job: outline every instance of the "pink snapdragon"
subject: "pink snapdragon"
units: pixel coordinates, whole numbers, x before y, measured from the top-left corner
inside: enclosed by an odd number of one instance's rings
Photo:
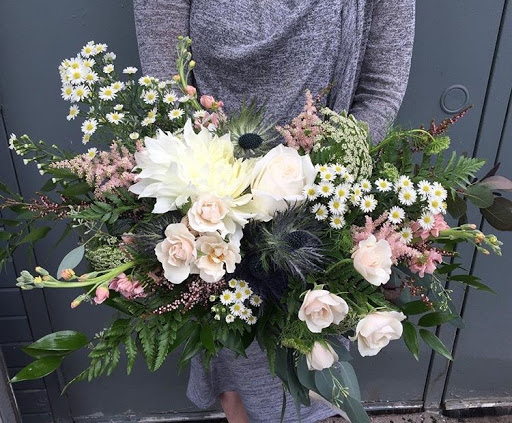
[[[434,223],[433,227],[429,230],[423,229],[418,221],[416,221],[410,226],[413,231],[415,237],[420,237],[424,241],[429,238],[429,236],[435,237],[435,238],[439,237],[440,231],[446,230],[450,228],[446,222],[443,215],[439,213],[434,216]]]
[[[130,279],[128,276],[123,273],[121,273],[110,283],[109,288],[119,293],[128,299],[133,299],[143,297],[145,297],[144,289],[138,281],[134,279]]]
[[[433,274],[437,267],[437,265],[441,263],[443,259],[439,251],[432,249],[431,250],[427,250],[420,255],[416,257],[411,258],[409,265],[410,270],[414,273],[418,273],[421,278],[424,278],[425,273],[429,274]]]

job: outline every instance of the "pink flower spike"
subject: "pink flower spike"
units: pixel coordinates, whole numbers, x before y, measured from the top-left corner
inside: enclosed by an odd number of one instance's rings
[[[431,249],[433,250],[428,250],[418,257],[413,257],[410,261],[410,270],[414,273],[418,273],[421,278],[424,278],[425,273],[429,274],[433,274],[436,269],[438,264],[442,263],[442,256],[437,250]]]

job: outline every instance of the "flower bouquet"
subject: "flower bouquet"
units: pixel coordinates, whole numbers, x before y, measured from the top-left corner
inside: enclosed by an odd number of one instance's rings
[[[6,243],[0,257],[4,263],[19,246],[36,242],[52,230],[47,221],[65,221],[79,236],[79,245],[64,257],[56,274],[38,265],[33,272],[22,270],[17,285],[23,289],[44,288],[76,289],[79,293],[71,305],[72,309],[85,302],[108,305],[118,311],[114,321],[92,339],[72,330],[48,335],[22,349],[36,360],[20,371],[10,382],[42,377],[57,369],[64,357],[83,347],[89,350],[90,366],[68,383],[92,379],[112,373],[124,348],[129,374],[138,354],[143,356],[150,371],[156,371],[173,351],[182,346],[179,367],[184,367],[199,354],[207,366],[223,347],[243,356],[249,344],[257,341],[266,354],[271,372],[280,379],[297,404],[310,404],[312,391],[343,410],[353,423],[367,422],[345,338],[355,341],[361,356],[374,356],[391,341],[401,339],[418,360],[419,339],[450,360],[450,352],[428,328],[448,322],[460,325],[460,318],[452,304],[446,282],[455,281],[491,292],[476,276],[463,273],[455,247],[466,241],[485,254],[500,253],[501,241],[465,221],[467,203],[476,205],[494,228],[512,230],[511,202],[496,192],[509,189],[512,182],[495,174],[496,168],[478,182],[474,177],[485,161],[445,152],[451,144],[445,130],[466,112],[426,129],[392,129],[384,141],[375,147],[369,139],[367,125],[346,114],[320,107],[321,100],[307,92],[303,112],[284,127],[267,123],[264,110],[256,100],[243,105],[238,114],[226,116],[222,102],[206,95],[199,96],[187,81],[195,64],[189,51],[190,38],[178,39],[178,73],[168,82],[148,76],[136,77],[137,68],[127,67],[118,75],[114,56],[104,44],[89,42],[75,57],[61,62],[62,97],[71,103],[68,120],[84,117],[82,142],[92,146],[84,153],[71,153],[24,136],[10,138],[10,147],[27,163],[34,163],[47,179],[37,199],[27,201],[3,185],[1,209],[12,211],[13,218],[2,221],[15,229],[0,235]],[[460,223],[448,224],[445,213],[451,214]]]

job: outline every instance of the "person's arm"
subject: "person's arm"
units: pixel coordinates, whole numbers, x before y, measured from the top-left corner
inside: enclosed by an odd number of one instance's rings
[[[140,60],[144,74],[163,79],[169,79],[176,71],[176,50],[177,36],[189,36],[189,22],[190,0],[133,0],[135,21]]]
[[[360,77],[351,108],[350,112],[358,119],[368,122],[370,126],[370,134],[374,143],[380,142],[384,137],[398,111],[407,87],[411,62],[415,27],[415,0],[375,0],[367,47],[362,64]]]

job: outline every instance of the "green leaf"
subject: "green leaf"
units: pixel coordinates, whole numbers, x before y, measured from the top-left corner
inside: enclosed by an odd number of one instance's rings
[[[27,346],[19,348],[28,355],[32,357],[37,359],[50,356],[64,357],[73,352],[75,351],[73,350],[44,350],[40,349],[32,348],[30,346]]]
[[[130,374],[136,359],[137,353],[136,343],[135,342],[131,335],[129,335],[126,339],[124,345],[125,343],[125,347],[127,359],[127,372],[128,376]]]
[[[491,190],[487,187],[479,184],[471,185],[467,188],[464,194],[473,204],[480,208],[485,208],[489,207],[493,204],[494,200],[494,196]]]
[[[306,357],[304,354],[299,357],[297,368],[297,375],[299,380],[302,385],[306,387],[310,390],[316,392],[317,390],[315,382],[315,372],[308,369]]]
[[[57,369],[60,365],[62,361],[62,357],[54,356],[47,356],[39,359],[29,364],[25,367],[13,377],[10,381],[12,383],[19,382],[27,380],[33,380],[41,378],[51,373]]]
[[[436,273],[441,274],[448,274],[457,269],[460,268],[460,264],[456,263],[452,263],[454,264],[445,264],[440,267],[436,270]]]
[[[289,350],[288,355],[286,370],[287,374],[288,387],[290,394],[294,400],[296,404],[302,404],[308,406],[310,405],[309,389],[303,386],[298,377],[296,372],[293,354]]]
[[[9,232],[2,230],[0,230],[0,240],[6,241],[10,239],[12,236],[13,235]]]
[[[52,229],[49,227],[43,226],[41,227],[35,228],[28,233],[19,243],[20,244],[31,242],[34,242],[46,236],[46,234]]]
[[[419,344],[418,335],[416,329],[410,322],[407,321],[402,323],[403,327],[403,337],[405,344],[416,360],[419,360]]]
[[[188,321],[179,329],[173,343],[169,348],[168,353],[172,352],[186,341],[197,329],[197,323],[192,321]]]
[[[196,327],[195,330],[188,340],[182,353],[179,360],[179,366],[182,370],[189,362],[189,361],[201,351],[203,345],[200,339],[200,332],[199,327]]]
[[[495,197],[493,203],[490,207],[480,210],[482,214],[489,224],[496,229],[503,231],[512,231],[512,201],[502,197]]]
[[[57,278],[60,278],[62,271],[66,269],[74,269],[82,260],[84,256],[85,250],[84,244],[68,252],[59,265],[57,272]]]
[[[74,331],[60,331],[44,336],[27,347],[31,349],[38,350],[75,351],[87,345],[87,337],[82,333]]]
[[[437,336],[425,329],[420,329],[419,331],[422,338],[432,349],[440,354],[449,360],[453,361],[453,358],[450,352]]]
[[[418,322],[418,326],[429,327],[433,327],[438,326],[449,321],[459,317],[458,315],[445,313],[441,312],[432,312],[421,317]]]
[[[79,182],[81,183],[74,184],[69,186],[60,192],[62,195],[71,197],[76,196],[83,195],[88,193],[91,191],[91,187],[85,182]]]
[[[453,195],[448,195],[447,200],[447,210],[453,218],[458,219],[465,215],[467,212],[467,204],[460,196],[456,195],[452,196]]]
[[[480,279],[472,275],[455,275],[450,277],[450,280],[462,282],[478,290],[489,292],[495,294],[497,293],[493,290],[493,289],[486,285],[478,281]]]
[[[362,405],[360,401],[349,396],[344,399],[344,410],[352,423],[369,423],[371,422],[369,417]]]
[[[343,343],[338,339],[334,337],[329,337],[328,341],[334,350],[338,355],[339,362],[340,361],[345,361],[347,362],[352,360],[353,358],[352,356]]]
[[[482,180],[479,184],[483,185],[492,190],[505,191],[512,191],[512,181],[502,176],[494,175],[495,176],[490,176]]]
[[[209,351],[213,353],[215,353],[215,345],[212,330],[210,326],[206,325],[201,327],[200,335],[200,339],[204,347]]]
[[[416,300],[418,301],[413,301],[405,304],[401,306],[401,308],[404,314],[409,315],[415,315],[424,313],[430,311],[431,309],[426,303],[420,300]]]
[[[57,185],[58,184],[51,179],[50,179],[42,186],[41,191],[46,192],[50,192],[54,190]]]

